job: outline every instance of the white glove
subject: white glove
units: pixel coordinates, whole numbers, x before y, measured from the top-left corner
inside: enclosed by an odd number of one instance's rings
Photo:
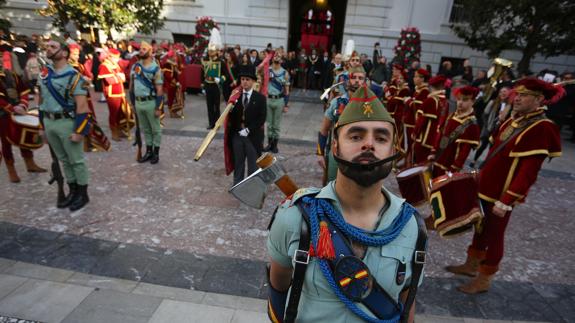
[[[247,137],[249,133],[249,129],[247,128],[245,128],[243,129],[238,132],[240,136],[245,137]]]
[[[215,77],[214,79],[215,83],[219,84],[220,82],[220,78],[219,77]]]

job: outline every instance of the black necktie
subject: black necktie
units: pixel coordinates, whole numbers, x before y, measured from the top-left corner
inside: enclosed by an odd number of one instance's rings
[[[243,106],[246,107],[247,107],[248,103],[248,93],[246,92],[244,93]]]

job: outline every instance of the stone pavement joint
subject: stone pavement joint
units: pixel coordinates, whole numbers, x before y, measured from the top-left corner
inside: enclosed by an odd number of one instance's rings
[[[139,283],[131,292],[118,291],[111,286],[92,288],[78,285],[78,278],[70,277],[65,283],[38,280],[33,277],[22,277],[0,274],[0,286],[5,286],[7,281],[23,279],[34,285],[42,287],[37,289],[23,288],[28,291],[27,298],[23,296],[24,290],[16,290],[0,299],[0,323],[7,316],[25,319],[28,321],[15,321],[19,323],[37,322],[54,323],[102,323],[121,323],[210,322],[259,323],[267,322],[266,300],[212,293],[202,293],[176,288]],[[464,323],[515,322],[520,321],[500,321],[417,314],[415,322],[449,322]],[[90,281],[103,282],[110,278],[98,276],[90,276]],[[27,272],[42,272],[41,267]],[[192,293],[192,297],[186,293]]]

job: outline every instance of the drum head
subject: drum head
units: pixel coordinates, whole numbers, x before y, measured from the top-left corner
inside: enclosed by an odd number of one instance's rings
[[[28,114],[26,115],[13,115],[13,121],[19,124],[30,127],[34,128],[39,127],[40,123],[38,117],[33,115]]]
[[[412,175],[415,174],[423,172],[429,167],[425,166],[414,166],[416,167],[409,168],[404,170],[397,174],[397,177],[407,177]]]
[[[366,264],[360,259],[354,256],[345,256],[338,261],[335,267],[334,274],[335,279],[342,291],[348,298],[356,302],[359,302],[369,295],[373,286],[373,279]]]

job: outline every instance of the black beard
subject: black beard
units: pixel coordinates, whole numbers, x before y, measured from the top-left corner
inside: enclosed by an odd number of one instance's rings
[[[348,86],[348,91],[351,91],[352,93],[356,91],[360,86],[358,85],[352,85],[351,82]]]
[[[54,53],[53,54],[48,56],[47,54],[47,58],[53,61],[55,56],[59,53],[60,53],[61,49],[60,49]]]
[[[148,53],[144,54],[138,54],[138,57],[141,59],[146,59],[150,57],[150,54]]]
[[[342,174],[351,179],[357,184],[363,187],[369,187],[378,182],[386,178],[390,173],[392,169],[393,163],[401,154],[397,153],[385,159],[379,160],[370,152],[364,152],[350,162],[340,158],[334,153],[334,159],[336,160],[338,168],[342,173]],[[367,164],[360,164],[358,160],[368,158],[370,162]]]

